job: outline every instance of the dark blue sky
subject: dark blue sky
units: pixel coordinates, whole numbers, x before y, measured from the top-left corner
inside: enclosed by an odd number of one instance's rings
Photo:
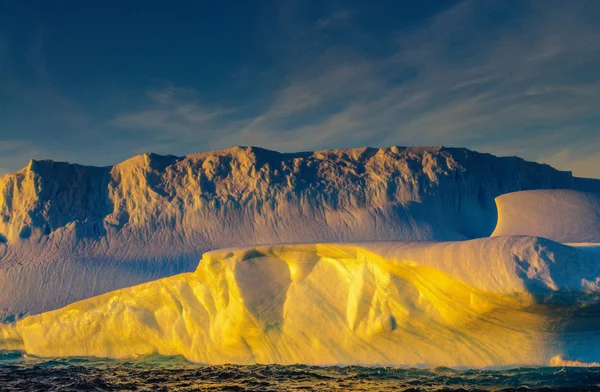
[[[21,168],[33,157],[106,165],[143,152],[182,154],[237,145],[256,145],[285,151],[323,148],[425,144],[461,146],[550,163],[581,175],[600,177],[600,24],[594,16],[600,12],[600,2],[588,1],[372,1],[18,1],[0,0],[0,169],[5,172]]]

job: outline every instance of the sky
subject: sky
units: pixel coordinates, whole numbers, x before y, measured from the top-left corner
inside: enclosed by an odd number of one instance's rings
[[[0,0],[0,174],[18,170],[31,159],[48,159],[107,166],[144,152],[179,155],[249,144],[287,152],[334,148],[439,145],[460,147],[547,163],[580,176],[600,178],[600,1],[594,0],[456,0],[420,1],[352,0],[128,1]]]

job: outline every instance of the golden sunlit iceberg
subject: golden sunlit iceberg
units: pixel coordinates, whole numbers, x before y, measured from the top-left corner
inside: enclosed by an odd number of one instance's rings
[[[87,356],[125,358],[148,354],[181,355],[191,361],[210,364],[233,363],[380,364],[422,366],[462,366],[477,367],[525,364],[548,364],[554,359],[593,361],[600,352],[595,349],[593,329],[600,273],[598,254],[593,247],[571,247],[536,237],[498,237],[459,242],[432,243],[378,242],[359,244],[309,244],[264,246],[222,250],[206,253],[195,271],[116,291],[72,304],[62,309],[33,316],[0,327],[0,347],[25,350],[28,354],[43,356]]]

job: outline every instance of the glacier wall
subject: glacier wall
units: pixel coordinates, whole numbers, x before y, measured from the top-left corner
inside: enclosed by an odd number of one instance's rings
[[[518,190],[563,188],[600,190],[599,180],[575,179],[571,174],[517,158],[500,158],[463,149],[436,147],[416,147],[368,148],[285,154],[253,147],[238,147],[225,150],[179,157],[144,154],[113,166],[100,168],[48,161],[33,161],[23,170],[0,177],[0,317],[55,309],[71,302],[123,287],[194,269],[203,252],[218,248],[266,243],[391,240],[460,240],[488,236],[496,225],[495,197]],[[108,279],[96,279],[102,274]]]

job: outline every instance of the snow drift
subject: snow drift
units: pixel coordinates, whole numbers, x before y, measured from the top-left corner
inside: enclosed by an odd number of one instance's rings
[[[144,154],[110,167],[97,168],[50,161],[32,161],[24,170],[0,177],[0,311],[8,315],[46,311],[108,291],[194,269],[203,252],[211,249],[264,243],[393,240],[460,240],[488,236],[496,225],[495,197],[518,190],[563,188],[589,190],[600,189],[599,181],[579,179],[550,167],[514,158],[500,158],[459,148],[428,147],[334,150],[287,154],[251,147],[230,149],[181,157]]]
[[[496,198],[498,213],[498,222],[492,236],[510,235],[530,235],[544,237],[560,242],[600,242],[600,194],[580,192],[569,190],[536,190],[518,192],[502,195]]]
[[[45,356],[91,356],[123,358],[146,354],[181,355],[192,361],[215,364],[234,363],[378,364],[432,366],[500,366],[525,364],[546,365],[557,359],[595,361],[600,359],[599,338],[596,333],[600,270],[600,254],[533,237],[501,237],[450,243],[395,243],[284,245],[219,250],[205,254],[196,271],[112,292],[73,304],[58,310],[22,319],[15,324],[0,326],[0,347],[23,350],[31,354]]]

